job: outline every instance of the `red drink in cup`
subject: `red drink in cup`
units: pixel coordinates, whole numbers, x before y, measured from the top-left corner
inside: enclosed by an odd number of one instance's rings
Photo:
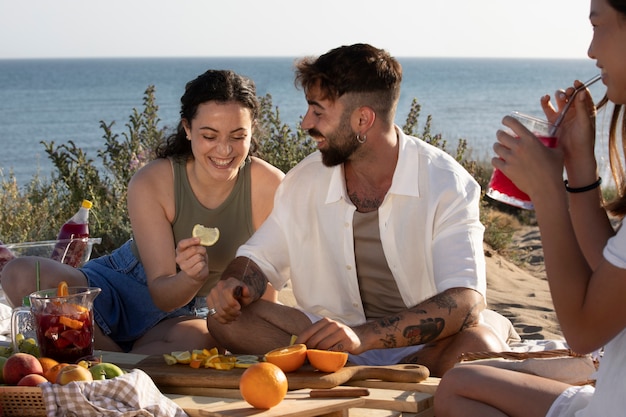
[[[488,186],[487,195],[493,199],[520,208],[532,210],[534,207],[528,195],[523,192],[507,177],[499,169],[494,169],[493,173]],[[518,120],[541,140],[544,145],[552,148],[556,146],[557,140],[556,136],[550,136],[551,124],[543,120],[516,112],[514,112],[510,115]]]

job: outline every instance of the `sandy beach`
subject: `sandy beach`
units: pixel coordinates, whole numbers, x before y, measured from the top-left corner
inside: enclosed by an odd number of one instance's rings
[[[537,226],[524,226],[514,233],[512,247],[516,247],[516,252],[522,261],[522,266],[516,266],[513,262],[498,254],[485,245],[485,251],[487,266],[487,300],[490,308],[509,318],[523,340],[559,340],[563,339],[550,294],[544,266],[539,230]]]

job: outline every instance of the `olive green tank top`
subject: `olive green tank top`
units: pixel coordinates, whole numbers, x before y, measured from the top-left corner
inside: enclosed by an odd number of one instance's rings
[[[220,232],[220,237],[216,244],[206,248],[209,261],[209,278],[197,294],[199,296],[206,296],[220,278],[222,273],[231,260],[235,257],[236,250],[251,237],[254,232],[252,220],[251,195],[251,177],[250,158],[248,158],[240,170],[234,187],[227,199],[219,206],[213,209],[207,208],[200,203],[195,196],[188,179],[185,167],[185,161],[172,160],[174,176],[175,204],[175,215],[172,226],[175,242],[191,237],[192,229],[195,224],[201,224],[207,227],[217,227]]]

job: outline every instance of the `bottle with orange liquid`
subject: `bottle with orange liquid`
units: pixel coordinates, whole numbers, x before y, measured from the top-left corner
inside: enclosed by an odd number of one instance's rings
[[[89,231],[89,215],[92,204],[90,200],[83,200],[80,208],[61,228],[57,237],[57,243],[50,258],[77,268],[80,265],[85,251],[88,245]]]

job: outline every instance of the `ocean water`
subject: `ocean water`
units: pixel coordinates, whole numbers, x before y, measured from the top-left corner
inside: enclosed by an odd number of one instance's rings
[[[271,94],[274,106],[278,107],[283,122],[295,127],[306,110],[306,104],[302,91],[294,87],[293,58],[145,58],[139,59],[90,59],[0,60],[0,174],[6,178],[12,171],[20,185],[26,184],[36,172],[49,178],[52,167],[41,141],[60,144],[72,141],[94,159],[104,142],[100,121],[115,122],[113,132],[120,134],[127,131],[126,124],[133,109],[142,110],[144,90],[153,84],[162,127],[174,128],[178,122],[179,102],[186,82],[208,69],[230,69],[254,79],[259,95]],[[403,85],[396,121],[402,126],[414,98],[422,105],[419,132],[428,115],[432,116],[432,133],[441,133],[453,150],[459,138],[466,139],[474,159],[485,159],[492,156],[492,146],[503,115],[515,111],[542,116],[538,98],[568,86],[576,79],[586,80],[598,72],[592,60],[577,60],[398,58],[403,66]],[[604,93],[604,87],[598,83],[591,88],[597,101]]]

